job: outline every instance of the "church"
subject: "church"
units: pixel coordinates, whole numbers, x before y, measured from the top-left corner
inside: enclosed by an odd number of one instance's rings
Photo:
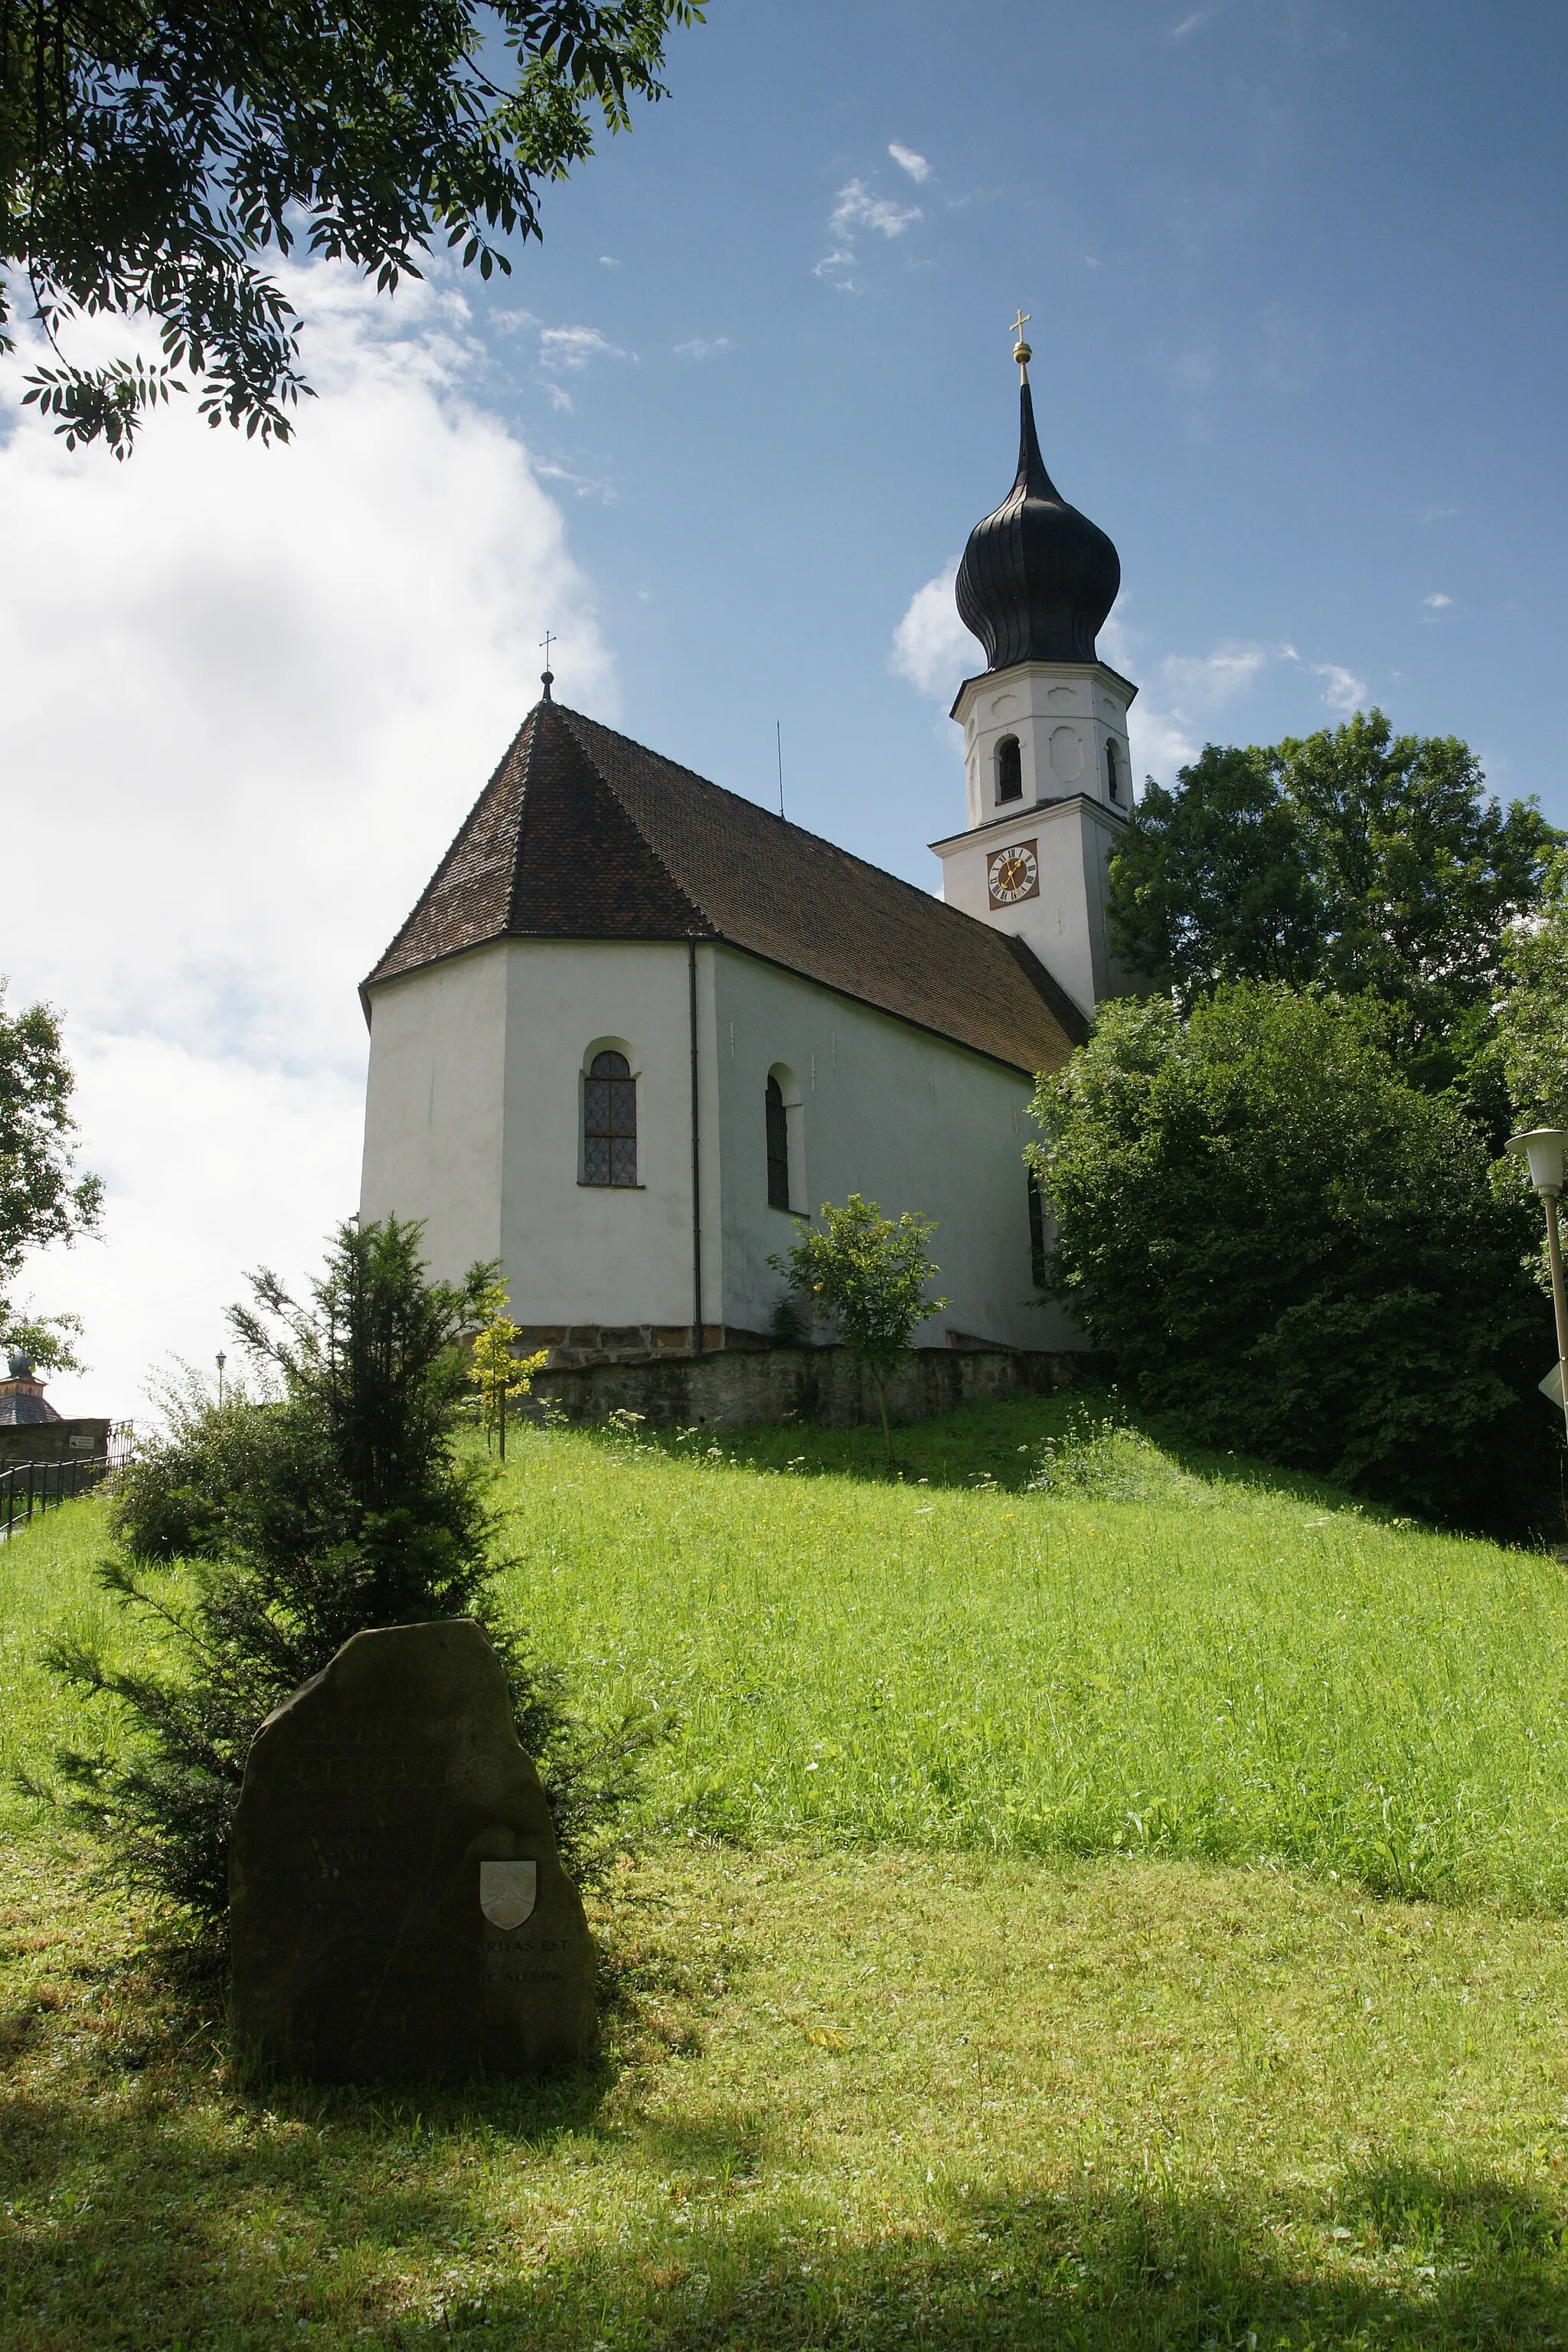
[[[1120,987],[1106,927],[1107,869],[1131,804],[1127,714],[1136,688],[1098,657],[1096,640],[1121,586],[1116,547],[1055,488],[1041,457],[1022,341],[1020,447],[1012,490],[971,532],[955,586],[959,613],[986,656],[952,706],[964,741],[964,822],[931,846],[942,866],[942,897],[931,896],[552,699],[551,676],[426,888],[361,990],[371,1040],[361,1214],[422,1220],[431,1271],[455,1280],[477,1259],[501,1261],[517,1319],[563,1363],[647,1361],[767,1345],[786,1286],[769,1261],[787,1250],[820,1205],[858,1192],[893,1217],[909,1209],[931,1217],[944,1309],[921,1333],[922,1345],[1056,1351],[1085,1344],[1063,1310],[1040,1302],[1047,1234],[1024,1155],[1034,1074],[1063,1066],[1105,996]]]

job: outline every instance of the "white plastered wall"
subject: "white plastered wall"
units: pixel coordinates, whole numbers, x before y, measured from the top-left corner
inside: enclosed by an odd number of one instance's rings
[[[1024,1146],[1034,1131],[1026,1115],[1032,1087],[1026,1076],[737,950],[720,948],[713,954],[720,1102],[719,1152],[723,1171],[723,1320],[763,1332],[786,1286],[766,1261],[787,1251],[804,1229],[801,1219],[768,1205],[764,1102],[768,1071],[783,1064],[801,1083],[800,1137],[806,1201],[813,1212],[857,1190],[893,1217],[910,1208],[937,1219],[932,1252],[950,1306],[921,1330],[922,1344],[939,1343],[947,1330],[1034,1350],[1083,1346],[1083,1334],[1058,1308],[1037,1307],[1032,1276]]]
[[[477,1257],[502,1259],[516,1318],[527,1323],[689,1324],[693,1317],[689,971],[686,943],[515,940],[494,943],[377,988],[374,998],[362,1213],[424,1218],[428,1262],[436,1275],[457,1279]],[[582,1078],[592,1049],[612,1042],[626,1049],[638,1087],[638,1186],[634,1189],[581,1182]],[[711,1068],[711,984],[700,967],[700,1024],[705,994]]]
[[[1137,689],[1105,665],[1027,662],[965,681],[952,712],[964,735],[967,824],[971,828],[1029,809],[1035,803],[1078,792],[1110,806],[1107,745],[1116,748],[1121,813],[1132,804],[1126,713]],[[1003,803],[996,800],[996,747],[1010,735],[1020,746],[1022,800]]]
[[[360,1213],[368,1221],[390,1214],[424,1222],[426,1259],[437,1276],[456,1280],[477,1260],[491,1260],[500,1254],[508,950],[500,943],[384,983],[374,991]]]
[[[1111,813],[1079,794],[1067,798],[1013,809],[1003,821],[932,845],[942,861],[944,902],[1012,936],[1021,938],[1088,1018],[1103,997],[1120,992],[1125,983],[1110,953],[1108,927],[1109,865],[1123,829]],[[1032,846],[1037,870],[1037,894],[999,908],[990,901],[987,875],[996,853],[1014,845]]]
[[[687,943],[523,940],[500,941],[377,988],[374,999],[362,1213],[424,1219],[431,1271],[456,1280],[476,1258],[502,1258],[517,1318],[529,1324],[689,1326],[694,1315],[690,1118],[690,996]],[[1081,1347],[1083,1335],[1060,1310],[1034,1306],[1024,1150],[1031,1082],[1003,1066],[737,950],[702,941],[696,951],[705,1322],[764,1332],[784,1284],[766,1263],[798,1237],[802,1221],[768,1204],[764,1103],[769,1070],[786,1072],[799,1086],[791,1140],[803,1201],[813,1210],[858,1190],[892,1216],[912,1208],[937,1219],[934,1253],[950,1306],[921,1332],[926,1345],[951,1330],[1028,1349]],[[627,1052],[638,1082],[638,1188],[581,1184],[581,1081],[591,1049],[612,1041]]]

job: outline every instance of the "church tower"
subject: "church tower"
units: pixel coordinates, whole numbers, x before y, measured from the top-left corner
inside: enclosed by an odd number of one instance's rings
[[[1031,348],[1020,339],[1013,353],[1020,368],[1020,446],[1016,478],[1006,499],[972,530],[956,580],[957,610],[986,652],[987,669],[963,682],[952,709],[965,736],[965,830],[931,845],[942,861],[945,901],[1024,943],[1085,1015],[1125,983],[1112,961],[1107,930],[1108,867],[1132,806],[1127,713],[1137,688],[1098,657],[1096,639],[1120,590],[1121,562],[1109,536],[1061,498],[1046,470],[1037,441],[1027,370]]]

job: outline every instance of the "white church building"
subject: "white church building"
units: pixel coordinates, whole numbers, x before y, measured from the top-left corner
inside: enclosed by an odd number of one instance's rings
[[[1041,462],[1022,345],[1021,446],[1012,491],[971,533],[957,583],[958,610],[987,656],[952,705],[966,746],[963,826],[935,844],[943,895],[931,896],[555,701],[544,688],[421,898],[361,991],[371,1036],[361,1214],[422,1220],[431,1271],[455,1280],[477,1259],[502,1262],[516,1318],[564,1364],[681,1358],[765,1344],[785,1286],[772,1266],[819,1206],[858,1191],[891,1216],[910,1209],[932,1217],[944,1309],[921,1333],[922,1344],[1052,1351],[1084,1343],[1068,1318],[1039,1302],[1046,1236],[1023,1157],[1034,1074],[1060,1067],[1118,981],[1106,939],[1107,865],[1131,804],[1127,711],[1136,688],[1097,657],[1096,638],[1121,585],[1110,539],[1059,497]]]

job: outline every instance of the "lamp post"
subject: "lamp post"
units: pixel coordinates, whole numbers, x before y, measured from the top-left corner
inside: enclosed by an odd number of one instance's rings
[[[226,1360],[225,1352],[220,1350],[216,1353],[216,1360],[217,1374],[217,1393],[219,1409],[222,1410],[225,1402],[225,1370]]]
[[[1558,1202],[1563,1186],[1565,1152],[1568,1149],[1568,1131],[1542,1128],[1511,1136],[1507,1149],[1527,1160],[1531,1181],[1544,1202],[1559,1360],[1558,1370],[1560,1398],[1568,1425],[1568,1306],[1559,1232]]]

